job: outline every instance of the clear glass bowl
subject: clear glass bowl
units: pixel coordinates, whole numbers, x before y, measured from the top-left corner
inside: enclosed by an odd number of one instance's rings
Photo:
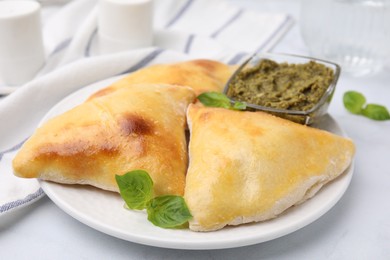
[[[243,63],[232,76],[228,81],[224,89],[224,93],[230,98],[232,103],[243,100],[236,100],[228,95],[231,84],[235,79],[235,78],[240,72],[251,68],[255,66],[264,59],[268,59],[278,63],[301,64],[307,63],[311,61],[324,65],[333,70],[334,78],[318,102],[311,108],[305,111],[280,109],[256,105],[247,103],[247,110],[255,111],[258,110],[266,112],[301,124],[310,125],[316,122],[321,117],[326,114],[334,92],[341,70],[339,65],[335,63],[315,58],[288,54],[264,53],[262,54],[255,54]]]

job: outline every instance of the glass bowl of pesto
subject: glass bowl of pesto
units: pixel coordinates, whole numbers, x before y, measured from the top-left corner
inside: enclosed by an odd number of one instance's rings
[[[301,124],[310,125],[314,123],[322,116],[326,114],[341,71],[340,66],[332,62],[315,58],[288,54],[265,53],[253,55],[241,65],[228,81],[225,87],[224,92],[230,99],[234,103],[238,101],[246,103],[247,108],[245,109],[254,111],[258,110],[270,113]]]

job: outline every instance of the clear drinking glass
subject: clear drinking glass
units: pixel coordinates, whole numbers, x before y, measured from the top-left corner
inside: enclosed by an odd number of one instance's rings
[[[356,76],[371,74],[380,70],[390,55],[390,0],[301,0],[301,19],[300,23],[302,36],[313,56],[333,61],[341,65],[342,70]]]

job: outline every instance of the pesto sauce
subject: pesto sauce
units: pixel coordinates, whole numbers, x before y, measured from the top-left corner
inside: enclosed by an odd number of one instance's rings
[[[230,84],[227,95],[235,100],[244,101],[250,104],[254,104],[262,106],[289,110],[306,111],[312,108],[322,97],[334,78],[333,70],[322,64],[312,61],[302,64],[298,64],[278,63],[272,60],[264,59],[260,63],[253,67],[244,70],[237,74]]]

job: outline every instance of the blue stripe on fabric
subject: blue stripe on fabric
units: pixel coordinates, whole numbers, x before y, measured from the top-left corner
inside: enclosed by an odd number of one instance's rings
[[[86,57],[90,57],[91,55],[90,50],[91,52],[91,49],[92,43],[94,39],[97,34],[98,30],[98,28],[95,28],[90,37],[88,41],[87,45],[85,49],[84,56]]]
[[[188,54],[190,51],[195,35],[194,34],[190,34],[188,38],[184,49],[184,53]]]
[[[66,48],[68,45],[69,47],[70,41],[71,43],[72,38],[68,38],[64,40],[57,45],[51,53],[50,56],[55,54]]]
[[[245,52],[240,52],[238,53],[229,60],[228,63],[230,65],[234,65],[238,63],[241,59],[247,55],[249,54]]]
[[[166,25],[165,28],[168,28],[178,21],[182,15],[186,12],[193,2],[193,0],[188,0],[179,11]]]
[[[0,207],[0,213],[3,213],[17,207],[33,201],[39,198],[44,195],[44,193],[42,189],[40,187],[35,193],[29,194],[26,198],[7,203],[1,206]]]
[[[292,17],[289,15],[288,14],[282,24],[279,25],[279,26],[271,35],[261,46],[259,46],[255,52],[256,53],[262,51],[263,48],[268,45],[279,32],[292,20]]]
[[[219,34],[229,26],[235,22],[243,13],[243,9],[239,9],[232,17],[223,24],[220,28],[210,35],[213,38],[217,37]]]
[[[134,65],[128,69],[122,72],[117,74],[118,75],[126,74],[131,72],[135,71],[144,67],[158,56],[163,52],[166,50],[162,49],[159,49],[161,48],[155,50],[149,54],[144,58]]]
[[[26,139],[14,146],[9,149],[8,149],[4,151],[0,152],[0,161],[2,160],[3,156],[7,153],[9,153],[17,150],[24,144],[27,139],[26,137]]]

